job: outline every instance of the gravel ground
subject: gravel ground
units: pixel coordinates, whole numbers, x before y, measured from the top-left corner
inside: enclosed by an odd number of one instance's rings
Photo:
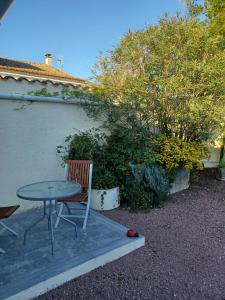
[[[115,299],[170,299],[194,299],[198,300],[205,299],[225,299],[225,182],[221,182],[214,179],[213,171],[202,174],[199,183],[194,185],[189,189],[169,197],[164,208],[152,210],[148,212],[130,213],[125,207],[103,214],[143,234],[146,239],[146,245],[130,254],[114,262],[108,264],[39,297],[38,300],[51,299],[82,299],[89,300],[96,299],[100,300]]]

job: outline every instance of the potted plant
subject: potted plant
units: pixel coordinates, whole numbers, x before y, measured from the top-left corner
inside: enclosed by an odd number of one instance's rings
[[[190,182],[190,170],[194,169],[198,170],[202,170],[204,166],[203,165],[202,159],[208,157],[208,151],[204,144],[199,143],[192,141],[187,142],[177,137],[168,137],[164,135],[158,135],[152,142],[154,149],[156,152],[156,159],[157,163],[163,166],[167,171],[170,177],[171,185],[169,193],[172,194],[183,190],[189,188]]]
[[[94,129],[83,132],[79,132],[65,138],[66,145],[57,147],[57,152],[65,165],[66,160],[76,160],[89,159],[93,160],[94,164],[93,168],[92,187],[92,201],[91,207],[96,210],[109,210],[118,207],[120,204],[119,191],[119,187],[117,187],[114,172],[110,169],[111,163],[107,160],[109,159],[106,154],[107,153],[105,141],[105,134],[97,129]]]
[[[108,170],[106,169],[100,168],[99,169],[97,165],[94,169],[93,176],[91,200],[91,208],[95,210],[110,210],[116,208],[120,205],[119,191],[119,187],[116,186],[116,183],[114,175]]]

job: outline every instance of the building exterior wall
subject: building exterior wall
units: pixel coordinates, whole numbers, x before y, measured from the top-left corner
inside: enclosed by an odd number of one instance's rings
[[[16,191],[19,187],[35,182],[49,180],[59,180],[64,179],[64,171],[61,165],[60,159],[56,156],[56,146],[64,144],[65,137],[76,132],[75,129],[84,131],[93,127],[98,127],[100,124],[88,118],[81,106],[76,104],[69,104],[36,102],[9,100],[4,100],[0,99],[0,206],[17,204],[20,204],[22,209],[25,209],[41,205],[43,203],[23,200],[16,197]]]
[[[57,180],[64,179],[64,171],[61,165],[61,161],[56,155],[56,146],[64,144],[65,137],[76,132],[75,129],[83,131],[87,130],[93,127],[99,127],[100,123],[94,121],[88,117],[80,105],[76,104],[57,103],[47,102],[37,102],[10,100],[0,99],[0,206],[20,203],[22,210],[40,205],[40,202],[36,202],[21,200],[16,197],[16,190],[22,186],[34,182],[49,180]],[[219,149],[211,148],[211,157],[209,161],[204,161],[205,167],[216,167],[219,159]]]

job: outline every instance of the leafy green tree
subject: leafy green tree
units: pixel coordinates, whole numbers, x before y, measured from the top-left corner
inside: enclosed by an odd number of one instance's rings
[[[107,125],[112,128],[116,126],[123,128],[128,128],[136,135],[143,133],[146,137],[153,132],[159,132],[167,136],[174,136],[186,141],[204,142],[215,138],[224,117],[225,100],[224,95],[225,61],[224,52],[218,46],[222,39],[209,33],[208,25],[195,18],[185,18],[177,16],[172,18],[166,16],[155,26],[150,26],[135,32],[128,32],[116,48],[109,52],[107,56],[100,58],[94,71],[97,87],[95,87],[96,101],[100,103],[107,117]]]
[[[225,1],[223,0],[205,0],[201,5],[199,1],[193,0],[184,0],[185,3],[188,11],[188,15],[191,17],[197,17],[200,15],[204,15],[205,17],[205,21],[209,24],[209,28],[212,34],[221,35],[223,38],[222,45],[224,49],[225,45],[225,40],[224,42],[225,36]]]
[[[188,16],[192,17],[196,17],[200,15],[204,11],[204,7],[201,3],[200,5],[197,0],[184,0],[185,3],[187,8],[188,14]]]
[[[206,0],[206,16],[207,16],[212,34],[220,35],[222,38],[222,40],[221,45],[224,50],[225,46],[225,1],[221,0]]]

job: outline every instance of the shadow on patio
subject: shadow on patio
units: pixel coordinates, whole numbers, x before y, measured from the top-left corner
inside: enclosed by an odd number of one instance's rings
[[[5,222],[18,232],[19,236],[16,238],[5,232],[0,238],[0,246],[6,250],[6,253],[0,255],[0,299],[30,299],[39,295],[65,282],[77,277],[109,262],[119,258],[144,245],[145,240],[143,236],[130,239],[126,237],[127,228],[95,212],[91,212],[86,231],[82,231],[82,221],[77,220],[78,230],[78,238],[74,238],[74,227],[65,222],[61,221],[59,227],[54,231],[55,235],[55,239],[54,256],[51,255],[50,236],[46,220],[44,220],[35,227],[28,233],[26,246],[23,245],[23,232],[29,225],[42,215],[42,209],[33,209],[13,216]]]

